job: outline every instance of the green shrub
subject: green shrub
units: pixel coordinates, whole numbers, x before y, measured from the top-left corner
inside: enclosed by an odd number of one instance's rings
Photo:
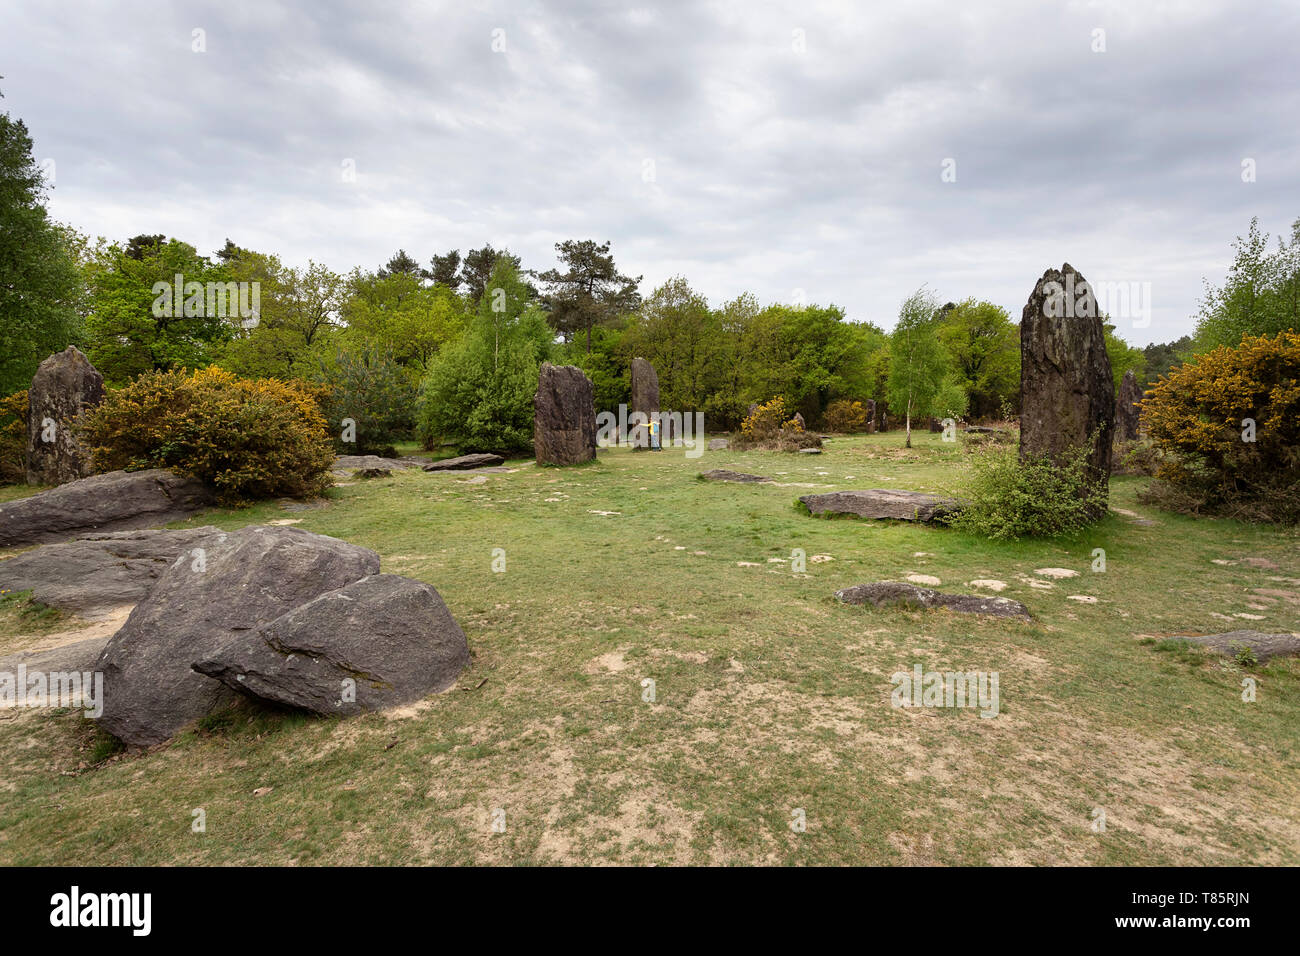
[[[102,404],[84,416],[78,427],[83,443],[90,449],[96,470],[166,468],[197,478],[211,486],[224,503],[284,496],[302,497],[318,494],[328,486],[333,454],[317,390],[302,383],[287,383],[272,379],[244,379],[212,366],[192,374],[182,371],[145,373],[125,387],[109,390]]]
[[[507,453],[532,448],[534,419],[533,399],[537,389],[540,362],[548,356],[554,334],[528,288],[508,258],[498,258],[477,311],[461,339],[446,346],[431,363],[422,387],[419,423],[419,436],[427,449],[453,442],[463,451]]]
[[[24,390],[12,394],[0,400],[0,484],[20,484],[26,481],[26,463],[28,392]]]
[[[1095,491],[1089,487],[1086,450],[1082,449],[1057,461],[1047,458],[1019,460],[1017,448],[992,446],[978,450],[972,457],[973,477],[963,497],[968,504],[963,511],[944,520],[957,529],[997,540],[1016,540],[1026,537],[1051,537],[1075,533],[1091,523],[1089,500]]]
[[[418,388],[408,372],[394,360],[391,354],[367,350],[360,353],[339,352],[333,364],[323,367],[320,380],[325,390],[322,403],[337,450],[347,454],[382,454],[397,442],[409,439],[414,430]],[[341,424],[350,419],[354,424],[350,431]],[[354,441],[344,440],[354,436]]]

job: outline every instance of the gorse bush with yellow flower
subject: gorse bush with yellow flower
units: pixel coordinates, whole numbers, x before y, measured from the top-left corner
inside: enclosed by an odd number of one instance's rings
[[[0,400],[0,484],[18,484],[25,481],[26,465],[28,391],[24,390],[12,394]]]
[[[123,388],[109,390],[102,404],[84,416],[78,429],[98,471],[162,467],[200,479],[211,486],[223,502],[230,503],[281,496],[302,497],[319,494],[329,485],[328,471],[333,461],[331,440],[320,405],[321,391],[304,383],[242,378],[214,366],[196,372],[174,371],[145,373]]]
[[[1149,499],[1187,512],[1202,512],[1291,524],[1300,522],[1300,332],[1288,331],[1272,336],[1245,336],[1237,347],[1220,346],[1161,377],[1141,405],[1142,423],[1160,455],[1154,482]]]
[[[830,431],[846,433],[867,431],[872,419],[872,410],[862,402],[842,399],[833,402],[828,406],[824,418],[825,427]]]
[[[819,437],[807,434],[798,420],[789,413],[786,401],[782,396],[778,396],[758,406],[742,422],[740,432],[734,444],[738,450],[760,447],[771,450],[793,451],[805,447],[820,447],[822,443]]]

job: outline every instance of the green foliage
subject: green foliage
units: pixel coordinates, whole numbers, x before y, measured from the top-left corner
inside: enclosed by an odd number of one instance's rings
[[[409,439],[415,427],[415,412],[418,394],[418,385],[394,359],[391,353],[381,353],[368,349],[359,353],[341,352],[328,364],[322,363],[318,380],[324,387],[323,409],[338,450],[347,454],[378,454],[396,443]],[[355,442],[344,441],[342,422],[346,419],[353,421]]]
[[[1146,356],[1143,350],[1129,345],[1114,334],[1114,325],[1108,322],[1104,326],[1104,340],[1112,371],[1114,393],[1117,395],[1124,376],[1129,369],[1133,369],[1139,383],[1146,381]]]
[[[125,387],[108,390],[104,402],[84,415],[78,426],[83,443],[90,449],[98,471],[163,467],[198,478],[213,487],[221,501],[229,503],[283,496],[301,497],[320,494],[329,483],[328,470],[334,458],[317,392],[306,385],[244,379],[214,367],[191,373],[176,371],[146,373]]]
[[[1279,236],[1276,250],[1269,252],[1269,234],[1260,230],[1257,218],[1252,218],[1247,237],[1237,237],[1233,244],[1235,255],[1223,285],[1217,288],[1207,284],[1196,329],[1196,350],[1201,353],[1221,345],[1236,346],[1245,335],[1268,336],[1284,331],[1300,329],[1300,218],[1293,223],[1290,243]]]
[[[1151,500],[1183,511],[1219,513],[1248,519],[1293,523],[1300,521],[1300,332],[1284,332],[1272,337],[1246,335],[1237,347],[1220,346],[1179,367],[1160,380],[1142,404],[1142,419],[1148,435],[1161,454]],[[1253,435],[1245,420],[1254,421]]]
[[[1019,398],[1020,358],[1019,329],[1004,309],[992,303],[969,298],[951,308],[942,311],[937,324],[937,335],[948,355],[956,383],[968,394],[971,416],[978,418],[988,418],[997,415],[1004,404],[1015,406]]]
[[[72,249],[76,239],[71,232],[50,222],[44,204],[44,175],[32,156],[32,141],[23,122],[0,113],[0,396],[27,387],[42,359],[80,340],[80,319],[77,309],[81,293],[81,284]]]
[[[554,244],[564,269],[550,269],[538,277],[547,287],[546,306],[551,324],[569,342],[579,333],[585,333],[586,352],[592,351],[592,329],[638,307],[640,298],[637,288],[641,277],[632,278],[619,273],[610,250],[610,242],[599,244],[592,240],[571,240]]]
[[[461,337],[468,317],[464,301],[445,285],[424,286],[418,274],[402,271],[394,271],[386,275],[369,276],[355,271],[348,279],[348,296],[341,309],[346,328],[339,334],[343,346],[351,351],[386,353],[399,365],[410,370],[417,381],[426,374],[432,360],[444,346]]]
[[[24,390],[0,399],[0,484],[20,484],[26,481],[26,450],[28,435],[27,417],[28,413],[28,392]]]
[[[1089,486],[1086,450],[1081,449],[1059,460],[1045,458],[1020,460],[1016,447],[986,446],[971,455],[972,473],[969,485],[962,496],[969,503],[963,511],[944,520],[959,530],[997,540],[1015,540],[1031,537],[1052,537],[1072,534],[1092,523],[1088,503],[1094,491]]]
[[[450,441],[466,451],[512,451],[532,447],[533,403],[541,361],[549,355],[552,333],[536,303],[531,301],[532,292],[509,259],[501,256],[496,263],[479,300],[478,311],[462,339],[444,349],[433,362],[423,384],[419,422],[420,437],[428,448]]]
[[[239,318],[215,314],[202,294],[192,298],[188,290],[182,299],[155,291],[155,283],[172,290],[177,275],[182,275],[182,283],[225,283],[233,280],[226,265],[215,266],[187,243],[175,239],[153,243],[137,242],[125,249],[116,243],[98,248],[88,269],[91,313],[86,320],[89,359],[103,375],[107,384],[123,384],[148,371],[203,367],[215,361],[225,344],[235,337]]]
[[[953,371],[949,357],[938,336],[937,301],[931,293],[921,288],[904,301],[890,341],[890,365],[888,383],[889,402],[896,416],[904,417],[908,431],[908,444],[910,448],[911,420],[918,417],[958,417],[966,411],[965,389]]]
[[[1146,385],[1151,387],[1161,376],[1169,374],[1174,368],[1191,358],[1193,353],[1193,339],[1189,336],[1184,336],[1170,343],[1152,343],[1144,347],[1143,351],[1146,362]]]
[[[236,248],[222,251],[226,272],[236,280],[260,283],[261,308],[257,323],[250,329],[234,328],[232,340],[220,351],[218,364],[245,377],[301,378],[313,375],[320,362],[334,355],[339,329],[338,314],[342,308],[346,291],[344,279],[324,266],[313,262],[303,269],[284,267],[277,257]]]

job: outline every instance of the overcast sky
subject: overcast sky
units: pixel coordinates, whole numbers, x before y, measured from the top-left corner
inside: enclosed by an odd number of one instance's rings
[[[6,2],[0,16],[0,108],[27,121],[39,160],[53,160],[52,214],[85,232],[117,239],[160,231],[213,253],[227,238],[299,265],[312,258],[336,269],[375,268],[401,246],[421,261],[454,247],[507,246],[531,269],[554,265],[553,243],[570,238],[609,239],[622,270],[643,275],[642,292],[679,273],[716,304],[749,290],[761,300],[839,304],[851,318],[891,327],[901,299],[924,282],[944,301],[973,296],[1002,304],[1017,319],[1037,276],[1067,259],[1091,281],[1150,283],[1151,324],[1134,304],[1116,331],[1138,345],[1190,332],[1205,278],[1218,283],[1252,215],[1275,236],[1300,215],[1300,4],[1293,2],[1000,3],[992,13],[971,2],[649,4],[620,10],[601,2],[297,3]],[[1255,182],[1242,182],[1246,159],[1254,160]]]

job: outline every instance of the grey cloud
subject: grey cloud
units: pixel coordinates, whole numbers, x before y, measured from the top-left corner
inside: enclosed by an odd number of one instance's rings
[[[1300,214],[1294,71],[1300,13],[1282,2],[1242,6],[1225,1],[1177,7],[1016,3],[985,12],[967,4],[898,4],[873,12],[857,5],[649,4],[639,10],[592,2],[396,4],[185,3],[172,5],[11,3],[0,44],[2,107],[27,120],[41,156],[58,162],[52,212],[84,231],[118,238],[161,230],[212,251],[228,237],[301,264],[311,257],[339,269],[380,264],[399,246],[419,256],[491,240],[546,268],[556,241],[577,236],[611,240],[624,268],[654,284],[680,272],[716,303],[749,289],[763,300],[787,300],[796,290],[888,327],[902,297],[924,281],[946,298],[988,297],[1016,314],[1043,268],[1068,259],[1090,277],[1151,281],[1156,309],[1150,329],[1119,329],[1134,342],[1172,339],[1190,330],[1204,276],[1220,279],[1232,240],[1254,214],[1275,235]],[[1239,180],[1244,157],[1259,161],[1258,183]],[[958,182],[940,182],[940,163],[956,159]],[[1106,53],[1090,51],[1092,28],[1106,29]],[[190,52],[193,28],[206,30],[207,53]],[[340,180],[345,159],[356,161],[357,183]],[[505,30],[506,53],[491,52],[494,29]],[[642,181],[643,161],[654,161],[655,182]],[[794,29],[804,30],[806,52],[793,49]]]

